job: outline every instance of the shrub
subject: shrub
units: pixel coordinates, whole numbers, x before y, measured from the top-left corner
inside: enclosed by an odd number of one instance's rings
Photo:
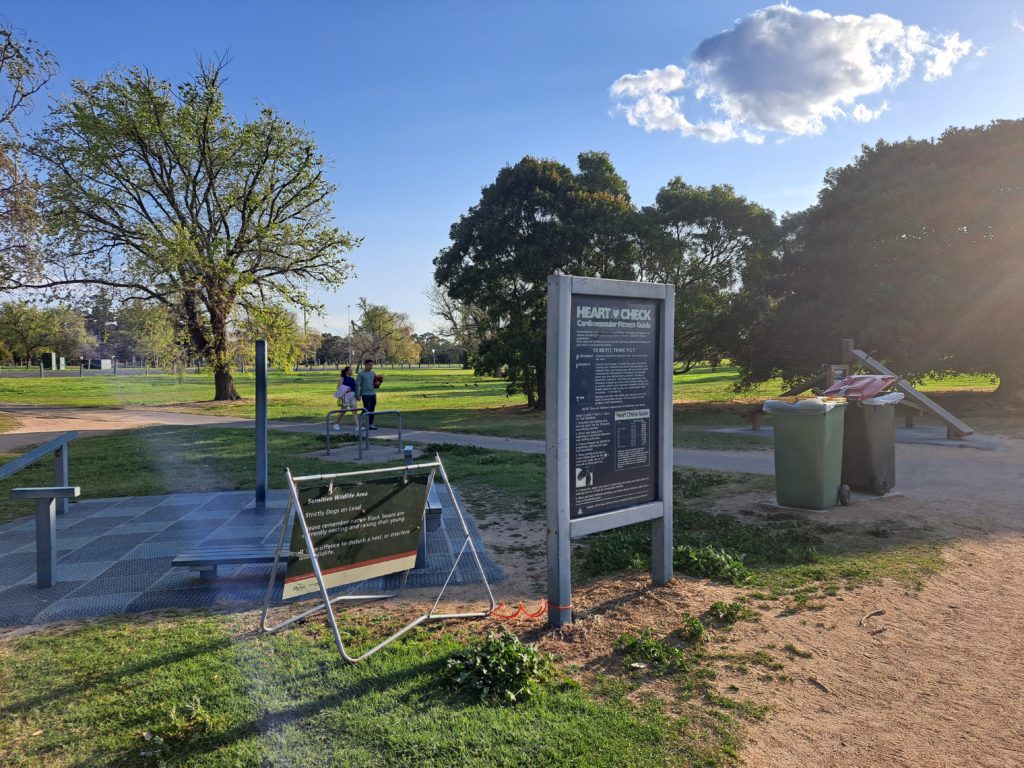
[[[694,643],[704,642],[707,638],[707,629],[698,617],[690,614],[684,614],[683,623],[677,633],[681,638],[689,642]]]
[[[688,666],[685,653],[681,649],[667,645],[663,642],[655,639],[650,629],[643,629],[639,635],[624,632],[613,647],[627,665],[635,669],[649,668],[654,671],[664,673],[687,670]]]
[[[735,585],[743,584],[750,579],[751,574],[741,560],[730,555],[726,552],[707,545],[697,547],[687,544],[674,547],[673,565],[676,569],[688,575],[727,581]]]
[[[538,651],[533,645],[524,643],[506,629],[502,629],[500,633],[489,632],[484,640],[450,657],[447,663],[448,678],[453,686],[471,692],[483,701],[499,703],[514,703],[527,700],[535,693],[549,666],[549,659]]]
[[[708,612],[708,616],[714,620],[724,624],[734,624],[741,620],[751,618],[751,611],[740,603],[734,601],[730,602],[716,601],[710,605]]]

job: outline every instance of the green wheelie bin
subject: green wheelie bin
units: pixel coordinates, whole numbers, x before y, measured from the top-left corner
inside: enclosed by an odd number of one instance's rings
[[[854,489],[883,495],[895,486],[895,406],[902,400],[903,394],[896,392],[858,401],[849,401],[845,412],[843,445],[842,482]]]
[[[768,400],[763,404],[764,411],[773,416],[775,473],[777,502],[783,506],[813,509],[822,509],[849,502],[850,489],[842,484],[845,398],[816,397],[794,401]]]

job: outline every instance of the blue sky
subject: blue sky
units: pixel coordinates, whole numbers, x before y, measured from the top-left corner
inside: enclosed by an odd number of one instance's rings
[[[234,59],[226,89],[230,109],[242,116],[263,102],[313,131],[332,164],[338,224],[365,239],[351,255],[358,276],[334,293],[317,294],[329,313],[315,324],[324,330],[343,332],[347,307],[361,296],[409,313],[421,331],[434,326],[421,291],[431,283],[431,260],[446,243],[448,230],[502,167],[528,154],[573,163],[580,150],[607,150],[638,204],[649,204],[660,187],[676,174],[693,184],[726,183],[779,213],[811,204],[827,167],[849,163],[864,142],[938,136],[945,127],[1024,117],[1024,2],[820,2],[763,10],[770,4],[741,2],[257,2],[32,2],[8,2],[2,11],[12,23],[55,53],[63,70],[52,92],[64,91],[71,78],[93,79],[118,64],[144,64],[161,77],[179,81],[193,72],[196,56],[229,50]],[[759,46],[769,28],[779,31],[789,36],[772,49]],[[26,123],[31,126],[46,114],[41,102]]]

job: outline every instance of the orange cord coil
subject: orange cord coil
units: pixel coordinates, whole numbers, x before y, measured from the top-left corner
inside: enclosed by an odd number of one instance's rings
[[[501,613],[500,611],[507,609],[507,605],[503,602],[494,608],[489,615],[502,620],[512,620],[522,617],[533,619],[542,617],[548,610],[550,606],[547,600],[542,598],[536,611],[531,612],[527,609],[522,601],[518,601],[518,606],[513,613]],[[558,610],[571,610],[573,606],[569,605],[567,606],[554,606]]]

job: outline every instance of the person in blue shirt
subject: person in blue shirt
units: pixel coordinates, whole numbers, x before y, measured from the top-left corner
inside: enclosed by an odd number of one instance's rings
[[[338,414],[336,422],[331,429],[335,432],[340,432],[342,428],[341,423],[345,413],[351,412],[353,417],[355,432],[359,432],[359,423],[355,390],[356,390],[356,382],[352,375],[352,366],[346,366],[341,372],[341,376],[334,395],[338,400],[338,405],[341,410]]]
[[[361,400],[363,409],[371,414],[368,418],[369,430],[379,429],[374,425],[374,418],[373,413],[376,407],[377,398],[373,368],[373,359],[365,359],[363,368],[356,377],[355,396]]]

